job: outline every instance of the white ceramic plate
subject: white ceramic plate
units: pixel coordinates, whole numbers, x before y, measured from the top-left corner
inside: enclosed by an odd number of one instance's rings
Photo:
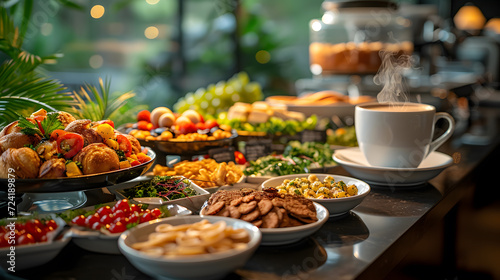
[[[329,217],[329,213],[327,209],[323,206],[315,202],[313,202],[317,212],[318,221],[309,224],[298,226],[293,227],[277,228],[259,228],[262,233],[262,238],[261,245],[281,245],[293,243],[298,241],[314,233],[327,221]],[[210,217],[203,214],[203,208],[200,212],[200,217]]]
[[[121,233],[113,234],[105,234],[99,231],[88,229],[83,227],[73,226],[70,231],[69,235],[73,238],[73,242],[78,246],[86,250],[93,252],[109,254],[120,254],[120,251],[118,247],[118,239]],[[171,204],[167,206],[167,207],[171,216],[187,216],[192,214],[192,212],[186,208],[175,204]],[[89,210],[93,210],[95,208],[90,206]],[[149,207],[150,209],[155,208],[150,205]]]
[[[371,166],[366,160],[358,146],[354,148],[345,149],[334,151],[333,159],[343,167],[347,171],[354,176],[363,180],[371,184],[392,187],[404,187],[420,185],[437,176],[446,168],[453,164],[453,159],[448,155],[438,152],[433,152],[416,168],[387,168]]]
[[[247,177],[244,174],[235,184],[231,185],[225,185],[217,187],[205,188],[203,188],[211,194],[214,193],[219,190],[228,190],[239,189],[242,187],[237,187],[240,185],[246,182]],[[195,182],[198,180],[193,180],[191,181]]]
[[[175,204],[183,206],[194,212],[200,210],[204,202],[209,198],[210,194],[208,191],[200,187],[194,182],[190,181],[191,183],[191,187],[196,191],[197,195],[187,198],[183,198],[170,201],[161,201],[157,198],[145,198],[145,200],[138,199],[137,202],[142,203],[147,203],[156,207],[165,204]],[[135,180],[125,183],[113,186],[108,188],[111,192],[115,194],[118,200],[126,198],[123,191],[126,189],[135,187],[137,185],[141,182],[151,180],[154,176],[144,176]],[[171,176],[174,177],[183,177],[181,176]],[[131,200],[134,201],[133,197]]]
[[[309,199],[322,205],[327,208],[330,216],[342,216],[361,203],[366,196],[370,193],[370,187],[367,183],[357,179],[345,176],[329,174],[312,174],[297,174],[275,177],[262,183],[261,188],[264,189],[281,185],[283,181],[287,179],[291,180],[297,178],[307,177],[311,175],[316,175],[319,181],[323,181],[325,177],[329,176],[333,177],[336,182],[342,181],[348,185],[355,185],[358,189],[358,194],[354,196],[349,197],[326,199]]]

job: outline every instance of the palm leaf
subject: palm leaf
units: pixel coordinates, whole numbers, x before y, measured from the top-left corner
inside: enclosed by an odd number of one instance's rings
[[[126,104],[129,99],[135,96],[133,92],[128,92],[121,94],[114,98],[110,98],[110,79],[103,80],[99,77],[99,88],[93,85],[85,83],[85,86],[81,87],[79,92],[75,91],[73,93],[74,99],[77,104],[73,108],[71,112],[76,117],[82,119],[88,119],[95,121],[106,119],[110,119],[114,115]]]
[[[0,127],[18,118],[16,114],[23,110],[29,110],[33,111],[43,107],[49,111],[60,110],[66,110],[72,105],[73,99],[69,93],[65,92],[65,88],[56,80],[41,77],[32,71],[26,71],[32,68],[31,65],[18,61],[10,60],[0,65]]]

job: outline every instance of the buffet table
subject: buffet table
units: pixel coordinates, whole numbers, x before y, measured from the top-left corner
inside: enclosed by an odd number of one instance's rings
[[[244,267],[228,275],[227,279],[382,279],[412,250],[413,246],[423,235],[427,229],[439,223],[445,223],[445,248],[444,273],[453,273],[454,259],[453,261],[454,224],[456,216],[454,209],[467,191],[474,187],[472,175],[477,172],[481,163],[488,162],[498,152],[500,140],[496,139],[486,145],[464,145],[461,141],[461,135],[456,135],[438,150],[453,157],[455,163],[426,184],[411,188],[380,187],[372,185],[372,191],[362,203],[348,214],[341,217],[331,218],[313,235],[296,243],[283,246],[261,246]],[[30,279],[151,279],[131,265],[124,256],[92,253],[82,249],[70,242],[55,259],[44,266],[23,271],[17,271],[13,276]],[[114,200],[113,196],[99,189],[86,192],[88,199],[87,205]],[[329,173],[350,176],[341,166],[332,167]],[[496,109],[489,108],[485,111],[493,111],[496,117]]]

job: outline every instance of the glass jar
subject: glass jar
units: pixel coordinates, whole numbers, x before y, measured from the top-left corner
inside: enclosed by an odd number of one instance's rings
[[[379,51],[388,51],[397,56],[404,54],[411,54],[413,50],[412,35],[409,20],[397,14],[397,5],[389,1],[341,1],[327,0],[322,3],[324,13],[321,19],[313,19],[310,23],[310,44],[309,48],[310,60],[310,68],[313,75],[350,74],[372,74],[377,72],[382,62]]]

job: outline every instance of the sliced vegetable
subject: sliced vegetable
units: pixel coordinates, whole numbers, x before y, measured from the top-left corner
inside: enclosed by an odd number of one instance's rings
[[[106,145],[113,149],[117,150],[119,147],[119,146],[118,142],[113,139],[109,138],[107,139],[105,139],[105,141]]]
[[[72,161],[66,164],[66,174],[68,177],[72,177],[79,176],[83,175],[82,172],[77,165],[76,162]]]
[[[126,157],[129,157],[132,153],[132,145],[129,139],[123,135],[117,135],[117,139],[116,137],[119,146],[119,150],[124,151]]]
[[[104,139],[113,139],[114,137],[114,129],[110,124],[106,123],[102,124],[101,124],[96,127],[96,132]]]
[[[111,120],[101,120],[96,122],[99,124],[107,124],[111,126],[113,128],[115,127],[114,122]]]
[[[127,160],[123,160],[125,161],[120,161],[119,164],[119,168],[122,169],[131,167],[131,165],[129,161]]]
[[[61,129],[57,129],[52,132],[50,136],[50,140],[58,140],[56,139],[63,135],[69,133],[66,131]]]
[[[144,163],[150,161],[151,159],[150,157],[143,153],[138,153],[137,156],[138,161],[142,163]]]
[[[84,140],[82,136],[82,135],[75,133],[66,133],[58,138],[57,141],[57,147],[58,153],[61,153],[64,157],[65,159],[69,159],[76,155],[83,147],[84,145]]]
[[[136,166],[141,164],[141,162],[137,160],[134,160],[130,162],[131,166]]]

